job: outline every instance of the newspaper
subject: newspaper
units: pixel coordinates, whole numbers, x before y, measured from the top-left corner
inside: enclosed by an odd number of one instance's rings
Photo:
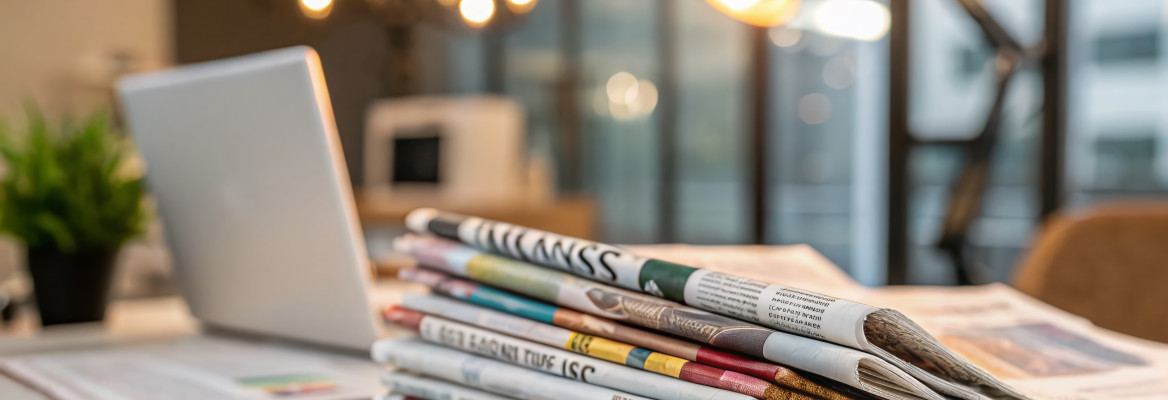
[[[399,278],[429,286],[433,291],[485,307],[519,316],[529,320],[566,328],[565,332],[580,332],[627,343],[689,361],[737,372],[770,381],[781,387],[810,394],[826,400],[838,400],[864,398],[864,394],[829,380],[830,387],[818,384],[785,367],[744,357],[684,340],[616,323],[611,320],[600,318],[539,302],[435,271],[426,269],[404,269],[399,272]],[[458,319],[446,312],[439,313],[430,307],[423,311]],[[514,333],[521,324],[505,324],[510,333]],[[416,305],[413,300],[408,299],[402,304],[408,307]],[[554,346],[558,344],[545,342]]]
[[[780,277],[783,284],[835,297],[850,297],[866,288],[838,268],[828,259],[808,245],[746,245],[700,246],[677,244],[651,245],[629,246],[628,250],[640,256],[721,272],[758,280],[774,279]]]
[[[1063,399],[1140,398],[1168,398],[1168,345],[1140,340],[1098,328],[1083,319],[1041,303],[1005,285],[996,284],[979,287],[952,289],[930,288],[901,288],[865,291],[857,294],[868,303],[897,308],[916,320],[942,343],[1016,388],[1037,398]]]
[[[417,258],[420,264],[534,297],[538,299],[594,315],[661,331],[790,366],[823,376],[886,399],[943,399],[941,395],[887,362],[863,352],[831,343],[777,331],[654,297],[611,287],[554,270],[535,266],[524,262],[486,253],[443,239],[431,236],[403,236],[394,243],[400,250]]]
[[[389,388],[392,394],[412,396],[425,399],[464,400],[508,400],[508,398],[465,387],[459,385],[402,372],[388,371],[381,376],[381,383]]]
[[[417,329],[424,340],[540,371],[651,398],[685,400],[752,400],[751,396],[684,381],[592,358],[534,343],[523,339],[515,338],[434,316],[400,308],[394,313],[386,314],[391,321],[405,327]]]
[[[600,359],[702,385],[740,393],[757,398],[769,400],[815,400],[815,397],[800,392],[784,389],[756,377],[711,367],[605,338],[584,334],[522,318],[485,309],[463,302],[431,295],[407,295],[402,302],[401,307],[421,313],[429,314],[534,342],[591,356]],[[393,320],[392,314],[400,310],[392,308],[386,311],[387,319]]]
[[[440,346],[412,339],[383,339],[375,343],[371,351],[374,361],[396,365],[401,368],[497,394],[524,400],[646,400],[650,399],[604,387],[558,377]]]
[[[411,230],[433,234],[461,242],[484,251],[497,253],[628,289],[642,292],[705,310],[790,333],[854,348],[877,356],[943,394],[966,399],[997,398],[1020,399],[1024,396],[987,372],[954,354],[912,321],[895,310],[876,307],[785,285],[639,256],[618,247],[494,221],[439,212],[432,209],[418,209],[407,215],[407,224]]]
[[[794,276],[808,278],[794,285],[903,312],[950,349],[1029,396],[1044,399],[1162,399],[1168,397],[1168,345],[1137,339],[1095,327],[1088,321],[1031,298],[1005,285],[995,284],[976,287],[903,287],[867,288],[853,281],[828,261],[804,246],[701,246],[668,245],[629,247],[633,252],[674,262],[764,279],[768,276]]]

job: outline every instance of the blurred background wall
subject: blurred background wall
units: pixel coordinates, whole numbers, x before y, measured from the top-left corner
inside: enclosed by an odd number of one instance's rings
[[[0,15],[0,77],[0,115],[8,117],[21,114],[20,106],[24,99],[37,99],[47,112],[58,113],[69,109],[90,110],[109,105],[110,78],[131,69],[154,69],[172,63],[174,46],[171,2],[167,0],[41,1],[2,0],[3,11]]]

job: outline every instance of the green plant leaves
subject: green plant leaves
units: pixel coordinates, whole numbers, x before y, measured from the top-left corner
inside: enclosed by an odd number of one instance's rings
[[[66,119],[52,128],[34,105],[28,105],[27,129],[20,136],[0,122],[0,154],[8,170],[0,183],[0,231],[21,239],[30,247],[53,247],[63,252],[71,252],[82,249],[115,249],[143,232],[149,217],[142,201],[143,187],[140,177],[121,176],[120,168],[129,149],[122,136],[110,129],[108,115],[98,112],[80,124]]]

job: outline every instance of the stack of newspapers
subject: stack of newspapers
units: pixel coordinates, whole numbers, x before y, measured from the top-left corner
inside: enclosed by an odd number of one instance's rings
[[[395,248],[416,258],[422,268],[402,270],[400,278],[430,286],[432,294],[406,294],[401,303],[384,310],[386,320],[417,332],[417,338],[384,339],[371,350],[375,361],[393,365],[381,378],[394,395],[431,399],[544,399],[571,400],[665,399],[672,400],[796,399],[1022,399],[1027,397],[954,353],[901,313],[792,287],[641,256],[623,248],[484,219],[419,208],[408,215],[407,225],[414,233],[396,239]]]

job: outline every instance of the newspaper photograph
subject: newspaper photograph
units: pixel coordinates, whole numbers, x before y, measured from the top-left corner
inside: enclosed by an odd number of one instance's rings
[[[370,352],[374,360],[426,375],[509,397],[524,400],[652,400],[647,398],[604,387],[567,379],[497,361],[414,339],[384,339],[375,343]]]
[[[942,399],[941,395],[899,369],[879,358],[860,351],[826,342],[773,330],[654,297],[615,288],[579,278],[565,273],[486,253],[442,239],[430,236],[406,236],[398,239],[395,244],[400,250],[417,258],[421,264],[590,314],[672,334],[797,368],[829,378],[883,398],[897,399],[910,398]],[[962,398],[984,398],[974,392],[952,385],[951,390],[968,396]]]
[[[694,383],[740,393],[761,399],[813,400],[818,398],[798,391],[781,388],[767,381],[751,376],[708,366],[620,342],[585,334],[482,308],[464,302],[432,295],[407,294],[403,299],[401,306],[407,309],[448,319],[534,342],[594,357],[600,359]],[[391,309],[386,311],[387,315],[396,311]]]
[[[432,234],[462,243],[485,252],[500,254],[627,289],[637,291],[792,334],[818,339],[864,351],[877,356],[944,394],[968,399],[987,398],[1026,398],[989,373],[951,352],[908,318],[895,310],[876,307],[771,282],[639,256],[619,247],[485,219],[440,212],[433,209],[417,209],[407,216],[407,227],[416,232]]]
[[[702,364],[737,372],[770,381],[781,387],[812,394],[823,399],[836,400],[851,398],[863,398],[868,395],[833,381],[817,383],[783,366],[745,357],[708,346],[617,323],[610,320],[543,303],[439,272],[426,269],[406,269],[399,271],[399,278],[428,286],[435,292],[477,305],[532,320],[626,343]]]
[[[684,400],[751,400],[751,396],[688,382],[581,355],[459,323],[450,320],[399,308],[396,312],[386,314],[390,321],[419,331],[421,337],[427,341],[543,372],[652,398]]]
[[[425,399],[466,400],[508,400],[508,398],[455,384],[399,371],[388,371],[381,376],[380,380],[383,385],[390,389],[391,394],[410,396]]]

